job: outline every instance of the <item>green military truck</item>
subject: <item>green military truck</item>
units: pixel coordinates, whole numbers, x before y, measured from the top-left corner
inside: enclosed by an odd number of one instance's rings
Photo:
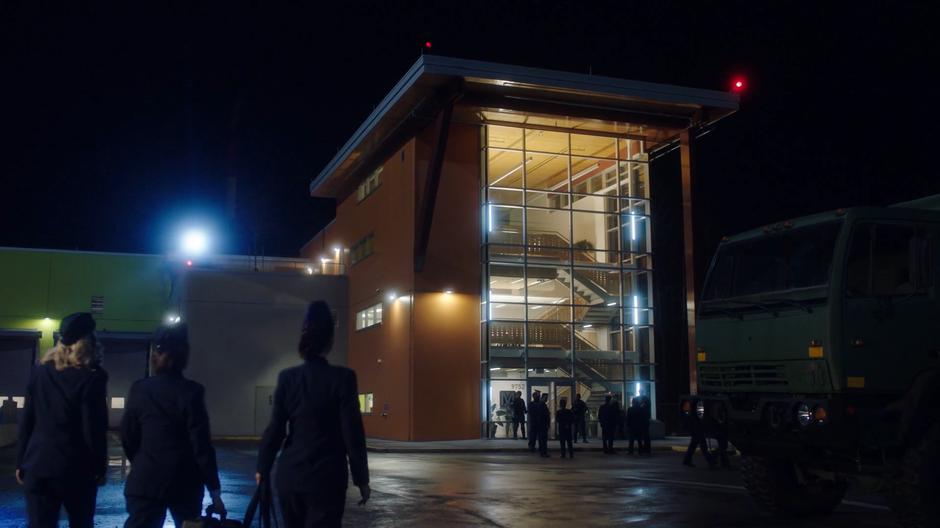
[[[743,455],[741,466],[746,488],[761,508],[780,514],[828,513],[840,503],[849,485],[877,486],[905,526],[940,526],[940,249],[940,199],[939,195],[890,207],[852,208],[804,217],[723,239],[710,265],[697,316],[697,355],[698,393],[683,402],[683,410],[700,421],[711,436],[726,436]]]

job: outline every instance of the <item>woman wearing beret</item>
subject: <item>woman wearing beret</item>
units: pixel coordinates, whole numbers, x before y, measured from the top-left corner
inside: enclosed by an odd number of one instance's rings
[[[106,399],[107,373],[100,368],[101,350],[95,335],[95,321],[89,313],[75,313],[64,318],[60,326],[58,343],[43,358],[41,363],[32,372],[27,385],[25,407],[18,434],[18,448],[15,479],[25,488],[29,527],[55,527],[58,523],[60,508],[64,506],[72,528],[92,527],[98,486],[104,483],[107,467],[107,433],[108,419]]]
[[[183,376],[189,357],[188,329],[184,323],[158,328],[153,339],[151,361],[153,376],[135,382],[130,391],[121,426],[123,448],[131,465],[124,492],[129,516],[124,527],[141,528],[162,528],[168,509],[177,527],[182,527],[183,521],[200,517],[205,490],[209,491],[212,502],[211,509],[223,516],[227,513],[221,497],[216,454],[211,442],[209,419],[205,403],[205,391],[202,385]]]

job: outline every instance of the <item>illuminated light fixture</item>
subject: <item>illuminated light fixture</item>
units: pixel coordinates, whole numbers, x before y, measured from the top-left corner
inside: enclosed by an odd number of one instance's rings
[[[398,300],[404,303],[406,303],[410,302],[410,296],[406,294],[399,297],[398,296]]]
[[[325,264],[331,260],[325,257],[321,257],[320,259],[322,264]]]
[[[506,173],[502,176],[496,179],[496,180],[489,184],[490,187],[495,186],[501,181],[508,177],[517,172],[524,167],[526,163],[532,161],[533,157],[528,157],[521,163],[517,166]]]
[[[342,249],[338,246],[337,246],[333,248],[333,250],[335,253],[339,253],[341,250]]]
[[[583,328],[588,329],[586,328],[591,328],[594,326],[591,324],[587,324],[583,325]]]
[[[611,303],[607,303],[606,306],[611,307],[615,306],[618,303],[614,302],[609,302]]]
[[[314,272],[313,268],[311,266],[307,266],[305,270],[308,275],[312,275]]]
[[[743,91],[746,85],[745,79],[741,78],[742,77],[738,77],[732,80],[732,91],[739,92]]]
[[[425,41],[424,45],[425,49],[431,49],[432,47],[432,42],[430,41]]]
[[[169,314],[166,318],[166,323],[169,324],[174,324],[179,323],[181,319],[179,315],[173,314]]]
[[[489,371],[498,371],[502,369],[499,367],[493,367],[489,369],[491,370]]]
[[[451,288],[447,288],[449,289],[446,289],[442,292],[446,295],[450,295],[454,293],[454,290]]]
[[[192,267],[193,265],[193,261],[191,260],[186,260],[185,265],[188,267]]]
[[[42,319],[43,323],[49,323],[51,322],[51,318],[49,317],[45,317]]]
[[[638,381],[636,384],[635,382],[635,397],[639,397],[641,394],[641,385]]]
[[[183,254],[189,256],[198,256],[204,254],[208,251],[209,243],[209,236],[204,230],[192,228],[187,230],[181,235],[180,242],[180,249]]]
[[[635,215],[631,214],[630,217],[630,222],[631,240],[634,241],[636,240],[636,224]]]
[[[639,308],[638,300],[638,296],[634,294],[633,299],[633,322],[634,326],[639,324],[639,319],[638,306]]]
[[[492,204],[487,204],[487,228],[488,232],[492,232],[493,228],[493,215]]]
[[[393,291],[388,294],[388,300],[391,301],[395,301],[397,297],[397,294]]]

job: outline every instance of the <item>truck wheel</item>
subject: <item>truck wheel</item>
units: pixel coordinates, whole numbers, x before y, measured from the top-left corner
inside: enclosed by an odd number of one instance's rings
[[[807,475],[805,481],[801,483],[797,476],[798,467],[789,459],[746,456],[742,459],[741,470],[743,479],[747,490],[760,509],[778,515],[806,515],[830,512],[841,503],[846,490],[846,483],[820,479]]]
[[[889,504],[897,517],[900,525],[906,528],[923,528],[940,526],[940,504],[937,499],[940,495],[940,423],[932,427],[920,440],[909,448],[903,457],[898,474],[893,481],[888,494]]]

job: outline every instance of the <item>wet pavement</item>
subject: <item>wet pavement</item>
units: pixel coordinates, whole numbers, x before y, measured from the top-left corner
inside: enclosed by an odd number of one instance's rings
[[[885,527],[894,525],[890,514],[878,497],[855,493],[830,516],[806,519],[774,519],[758,514],[745,493],[739,475],[734,471],[682,467],[679,453],[663,452],[644,458],[583,452],[573,460],[554,458],[544,460],[527,453],[370,454],[373,495],[366,507],[356,505],[358,490],[350,487],[345,522],[347,526],[507,527],[554,526],[731,527]],[[226,444],[218,447],[224,499],[233,517],[242,516],[253,487],[254,447],[249,444]],[[12,449],[2,449],[0,459],[0,527],[24,526],[22,496],[12,477]],[[99,493],[96,526],[110,527],[123,525],[124,509],[119,459],[115,459],[107,485]]]

